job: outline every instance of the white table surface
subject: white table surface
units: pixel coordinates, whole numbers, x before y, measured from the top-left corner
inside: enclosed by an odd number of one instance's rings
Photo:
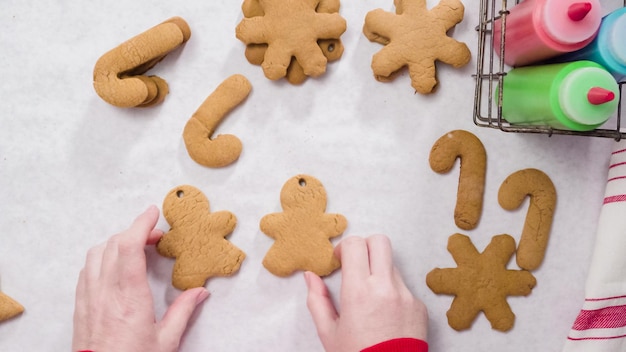
[[[341,12],[349,27],[341,38],[346,50],[340,61],[329,64],[325,75],[298,86],[267,80],[259,67],[246,62],[243,43],[235,38],[234,29],[241,19],[240,1],[61,1],[32,2],[5,0],[0,6],[0,289],[26,306],[25,314],[0,325],[0,351],[70,350],[75,283],[87,249],[123,229],[150,204],[160,205],[167,191],[180,184],[192,184],[207,194],[213,210],[229,210],[237,216],[239,224],[229,239],[248,255],[240,270],[234,277],[210,279],[206,285],[212,295],[192,318],[181,351],[322,351],[305,304],[306,288],[300,273],[286,279],[273,276],[260,263],[273,241],[258,229],[261,216],[280,210],[279,192],[286,179],[302,172],[316,177],[325,185],[329,199],[327,211],[345,214],[349,224],[344,236],[384,233],[392,238],[397,263],[411,290],[429,307],[431,351],[559,351],[581,306],[613,141],[605,138],[512,134],[474,126],[472,119],[477,40],[478,1],[466,0],[465,20],[451,32],[454,38],[467,43],[474,54],[471,63],[460,69],[438,65],[439,89],[432,95],[414,94],[406,71],[390,84],[374,80],[369,60],[383,46],[366,40],[361,31],[366,13],[378,7],[393,11],[392,0],[343,1]],[[508,298],[517,318],[514,328],[506,333],[494,331],[482,313],[469,331],[457,332],[449,327],[445,316],[453,297],[435,295],[425,284],[426,274],[435,267],[455,267],[446,247],[448,237],[458,231],[469,235],[481,252],[495,234],[508,233],[518,239],[527,205],[515,212],[504,211],[497,203],[498,186],[509,174],[528,167],[539,168],[552,177],[558,191],[558,202],[545,262],[534,274],[539,282],[530,296]],[[147,109],[120,109],[107,104],[92,89],[92,70],[97,59],[112,47],[176,14],[187,20],[192,30],[191,40],[150,71],[168,80],[171,91],[162,105]],[[250,97],[224,121],[216,133],[234,133],[245,145],[239,160],[231,166],[211,170],[189,159],[181,136],[184,123],[219,83],[235,72],[247,76],[254,87]],[[452,220],[459,166],[446,176],[434,173],[428,165],[429,150],[437,138],[452,129],[465,129],[477,134],[488,150],[487,182],[482,220],[474,231],[460,231]],[[173,261],[147,248],[148,270],[159,316],[179,292],[169,284]],[[339,294],[340,272],[325,279],[334,297]],[[157,227],[167,231],[169,225],[161,218]]]

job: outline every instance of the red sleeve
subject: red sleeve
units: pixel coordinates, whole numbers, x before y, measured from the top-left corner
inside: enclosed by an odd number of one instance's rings
[[[396,339],[392,339],[372,346],[362,350],[361,352],[428,352],[428,345],[425,341],[413,338],[398,338]]]

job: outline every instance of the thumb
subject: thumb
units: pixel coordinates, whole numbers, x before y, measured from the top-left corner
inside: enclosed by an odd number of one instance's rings
[[[209,296],[209,292],[202,286],[197,288],[189,289],[180,294],[170,306],[167,310],[163,318],[160,323],[159,338],[162,346],[167,346],[166,350],[176,351],[180,343],[180,340],[187,326],[188,322],[197,306]]]
[[[316,274],[306,271],[304,275],[308,290],[307,305],[317,329],[318,334],[323,345],[327,345],[328,340],[335,330],[337,324],[338,314],[332,301],[327,287],[321,278]]]

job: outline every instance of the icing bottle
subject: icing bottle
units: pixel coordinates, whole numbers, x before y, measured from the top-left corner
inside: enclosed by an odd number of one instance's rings
[[[509,13],[506,17],[504,62],[508,65],[514,67],[527,65],[543,61],[556,56],[581,49],[593,41],[598,31],[602,18],[600,0],[526,0],[509,9]],[[496,53],[500,54],[501,32],[501,19],[497,19],[494,23],[493,29],[494,49]]]
[[[582,49],[555,58],[552,62],[562,62],[584,60],[589,60],[599,63],[613,75],[617,81],[624,81],[626,77],[626,7],[622,8],[612,12],[603,18],[597,35],[591,43]]]
[[[580,131],[592,130],[600,126],[616,113],[619,100],[619,87],[615,79],[608,71],[598,64],[590,61],[578,61],[574,62],[523,67],[511,69],[503,79],[502,102],[502,117],[512,125],[517,124],[548,126],[553,128]],[[496,98],[499,91],[499,87],[496,91]]]

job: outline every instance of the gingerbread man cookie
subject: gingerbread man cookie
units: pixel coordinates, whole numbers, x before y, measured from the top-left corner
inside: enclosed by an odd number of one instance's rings
[[[338,60],[342,56],[344,49],[343,45],[340,39],[319,39],[318,43],[324,55],[329,62]],[[308,76],[304,72],[304,70],[295,57],[292,57],[290,65],[288,66],[285,78],[290,84],[300,84],[304,82]],[[246,46],[245,55],[248,61],[255,65],[262,65],[268,45],[264,43],[262,44],[249,44]],[[264,16],[265,13],[258,0],[244,0],[242,7],[243,14],[247,18],[259,16]],[[340,0],[320,0],[316,8],[316,12],[327,13],[338,13],[340,6]]]
[[[205,195],[195,187],[187,185],[182,185],[171,190],[165,198],[163,205],[163,215],[171,227],[170,231],[164,234],[156,246],[158,253],[164,256],[176,258],[172,275],[172,282],[173,286],[182,290],[203,286],[208,278],[215,276],[230,276],[239,270],[241,264],[245,257],[245,253],[224,238],[232,233],[236,225],[236,217],[229,211],[210,212],[210,204]]]
[[[434,293],[441,294],[454,295],[455,297],[447,314],[449,326],[458,331],[470,328],[477,315],[482,311],[490,322],[494,330],[507,331],[513,327],[515,316],[506,300],[506,296],[525,296],[531,293],[532,289],[536,284],[536,280],[530,272],[523,270],[508,270],[506,267],[515,251],[515,241],[510,235],[499,235],[492,238],[491,242],[482,253],[478,252],[468,236],[456,234],[449,238],[448,249],[457,264],[457,268],[435,269],[428,274],[426,281],[428,286]]]
[[[401,68],[408,66],[413,88],[419,93],[427,94],[432,92],[437,83],[435,61],[438,60],[456,67],[464,66],[470,61],[471,55],[470,51],[466,44],[457,41],[447,36],[447,31],[463,20],[464,12],[464,7],[460,0],[442,0],[433,9],[427,10],[427,0],[395,0],[396,14],[377,9],[369,12],[366,16],[363,31],[366,36],[370,40],[386,46],[373,56],[371,65],[376,79],[380,81],[390,81]]]
[[[328,275],[341,266],[340,262],[334,255],[334,248],[329,239],[341,235],[347,226],[347,221],[342,214],[326,214],[327,197],[326,192],[321,182],[312,176],[304,175],[297,175],[286,182],[281,190],[280,197],[283,212],[268,214],[261,219],[260,230],[275,240],[264,259],[263,264],[271,273],[282,277],[287,276],[298,270],[311,271],[321,276]]]
[[[0,322],[10,319],[24,312],[24,307],[19,303],[10,297],[0,291]]]
[[[318,12],[318,6],[321,0],[257,0],[264,16],[256,16],[242,19],[236,29],[236,37],[247,45],[268,44],[261,65],[267,79],[276,80],[286,76],[288,68],[292,63],[292,58],[295,58],[306,76],[316,77],[324,73],[326,69],[327,59],[318,44],[318,40],[338,39],[346,29],[346,21],[337,13],[328,13]],[[259,8],[253,6],[249,13],[258,12]]]

